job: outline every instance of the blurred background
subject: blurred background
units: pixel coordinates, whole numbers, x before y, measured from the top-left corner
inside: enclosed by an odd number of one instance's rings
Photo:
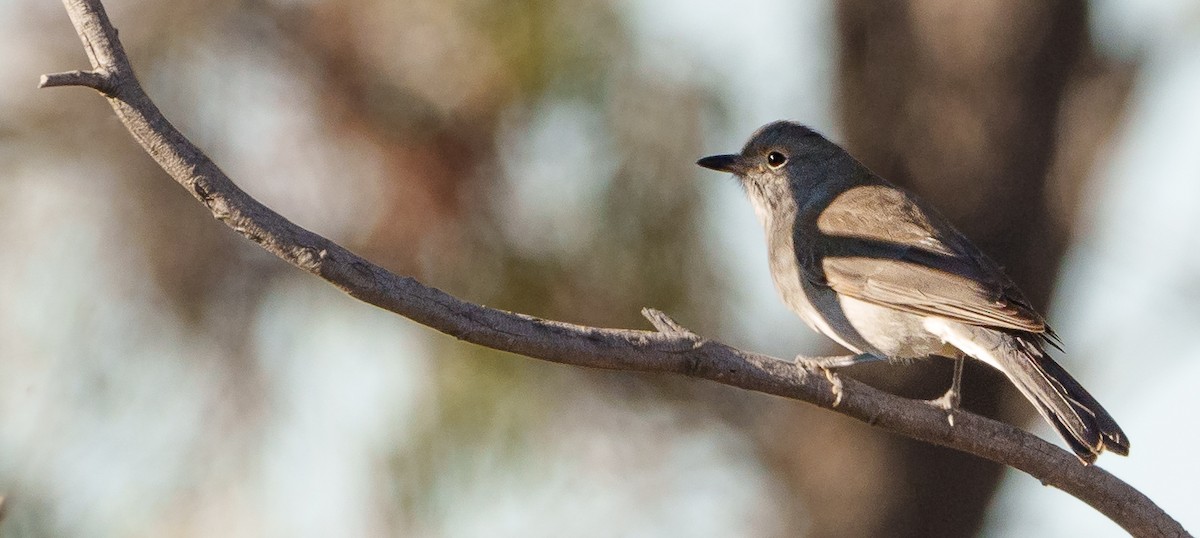
[[[732,180],[693,165],[698,156],[735,151],[757,126],[782,117],[806,122],[843,144],[879,173],[920,192],[1004,266],[1049,317],[1067,345],[1061,361],[1103,402],[1133,440],[1130,459],[1106,455],[1098,463],[1147,494],[1192,531],[1200,530],[1200,436],[1193,410],[1200,406],[1200,148],[1200,4],[1193,1],[854,1],[516,0],[107,0],[143,85],[169,118],[253,195],[286,216],[396,271],[475,303],[583,324],[646,329],[640,307],[660,308],[702,335],[779,357],[837,352],[784,308],[770,285],[761,230]],[[218,223],[141,152],[95,92],[77,88],[35,90],[39,74],[87,67],[80,43],[57,1],[0,0],[0,373],[0,536],[723,536],[1121,536],[1121,529],[1068,495],[978,458],[900,438],[805,404],[682,378],[573,369],[471,346],[358,302],[279,261]],[[971,364],[965,377],[965,406],[1063,444],[1001,376]],[[846,373],[907,397],[934,398],[949,384],[949,360],[914,365],[858,367]]]

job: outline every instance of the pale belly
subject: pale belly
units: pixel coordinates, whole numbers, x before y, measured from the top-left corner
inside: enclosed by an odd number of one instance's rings
[[[884,307],[840,295],[838,299],[845,318],[849,321],[850,329],[846,339],[856,339],[872,351],[862,350],[875,354],[881,354],[886,357],[900,359],[925,357],[931,355],[951,355],[955,353],[954,349],[926,328],[926,317]]]
[[[827,336],[855,353],[868,353],[881,358],[896,359],[919,358],[937,354],[948,355],[953,354],[953,349],[944,344],[941,338],[929,332],[924,325],[925,317],[915,315],[842,296],[825,287],[801,284],[793,280],[797,284],[780,290],[788,306],[812,329]]]

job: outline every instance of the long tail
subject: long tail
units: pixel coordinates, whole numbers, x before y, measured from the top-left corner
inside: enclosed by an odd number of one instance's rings
[[[981,360],[1003,372],[1059,433],[1084,464],[1091,464],[1103,451],[1108,450],[1121,455],[1128,455],[1129,440],[1107,411],[1071,376],[1060,366],[1048,357],[1041,341],[1036,335],[1016,334],[946,322],[939,332],[943,339],[974,358]]]

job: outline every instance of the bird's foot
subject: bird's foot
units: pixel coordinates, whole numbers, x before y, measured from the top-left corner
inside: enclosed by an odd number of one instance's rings
[[[807,371],[821,370],[831,385],[831,391],[834,397],[831,407],[837,407],[841,403],[843,395],[843,385],[840,379],[833,373],[832,369],[839,368],[870,362],[883,360],[871,354],[859,354],[855,355],[818,357],[797,356],[795,360],[797,366]]]
[[[954,426],[954,412],[958,409],[961,402],[961,393],[953,388],[948,390],[941,397],[927,401],[929,404],[942,409],[946,412],[948,424],[952,427]]]

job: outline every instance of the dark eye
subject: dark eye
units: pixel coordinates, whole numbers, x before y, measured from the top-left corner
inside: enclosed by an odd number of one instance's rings
[[[772,151],[767,156],[767,163],[771,168],[776,169],[782,166],[787,162],[787,157],[781,153]]]

